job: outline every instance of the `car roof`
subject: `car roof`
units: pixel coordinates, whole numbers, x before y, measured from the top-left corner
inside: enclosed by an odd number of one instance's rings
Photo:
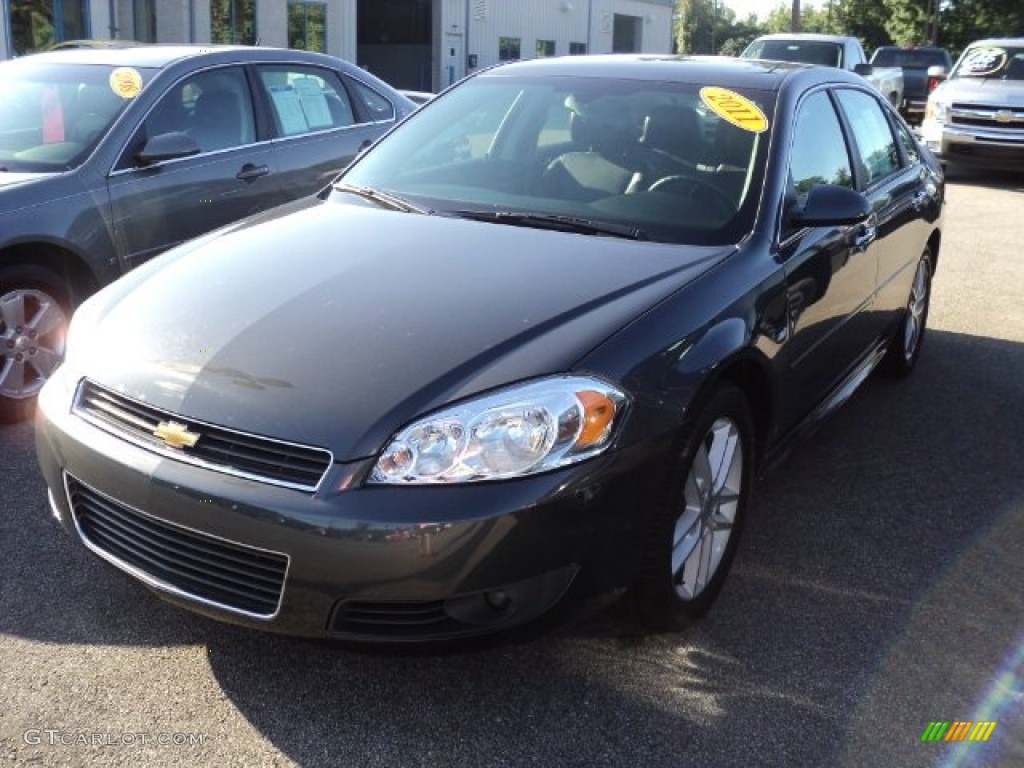
[[[1005,45],[1024,46],[1024,37],[1008,37],[1004,38],[989,38],[977,40],[970,43],[968,47],[972,47],[978,45]]]
[[[497,66],[481,73],[483,77],[521,76],[558,76],[612,78],[689,83],[713,84],[725,87],[747,87],[768,90],[778,90],[784,80],[795,72],[821,72],[822,68],[797,63],[711,56],[621,54],[555,57],[526,60]]]
[[[759,36],[755,39],[759,41],[766,40],[799,40],[817,42],[845,42],[853,39],[852,36],[844,35],[837,35],[817,33],[773,33]]]
[[[222,58],[242,58],[250,60],[260,60],[277,59],[284,55],[291,59],[308,59],[319,55],[300,50],[246,46],[210,45],[205,46],[164,44],[151,45],[147,44],[129,47],[110,47],[92,48],[88,47],[54,50],[23,57],[19,60],[42,64],[55,63],[94,64],[116,66],[128,66],[144,68],[163,68],[176,61],[199,57]],[[245,53],[243,57],[237,57],[238,53]],[[232,57],[222,54],[237,54]]]

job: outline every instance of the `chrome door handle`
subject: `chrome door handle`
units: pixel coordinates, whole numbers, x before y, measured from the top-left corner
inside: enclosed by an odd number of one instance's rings
[[[870,244],[877,238],[877,225],[865,223],[861,225],[852,240],[852,247],[855,252],[860,252],[865,251]]]

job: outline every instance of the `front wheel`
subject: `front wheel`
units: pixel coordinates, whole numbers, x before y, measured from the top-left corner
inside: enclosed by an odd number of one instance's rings
[[[672,629],[705,613],[712,605],[726,577],[738,544],[754,470],[754,431],[749,405],[741,392],[731,385],[718,389],[690,421],[664,476],[659,480],[642,544],[640,577],[626,597],[629,614],[644,631]]]
[[[891,341],[882,365],[889,374],[898,377],[905,377],[912,372],[917,363],[924,340],[931,295],[932,261],[930,250],[926,247],[917,264],[907,304],[898,331]]]
[[[25,419],[30,415],[38,393],[63,359],[65,338],[70,314],[70,305],[61,281],[47,270],[32,266],[16,266],[0,270],[0,422],[8,423]]]

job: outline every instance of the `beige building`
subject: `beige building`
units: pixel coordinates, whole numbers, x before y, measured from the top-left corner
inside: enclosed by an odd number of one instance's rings
[[[292,2],[288,0],[0,0],[0,58],[10,58],[45,49],[54,43],[76,39],[119,39],[164,43],[238,43],[317,50],[354,61],[400,88],[437,91],[473,71],[506,60],[568,54],[623,52],[668,53],[672,48],[672,0],[329,0],[318,2]]]

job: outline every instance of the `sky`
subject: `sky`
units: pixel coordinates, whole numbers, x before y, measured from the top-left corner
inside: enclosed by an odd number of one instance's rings
[[[734,10],[738,19],[745,19],[750,13],[754,13],[763,21],[774,8],[786,0],[718,0],[721,4]],[[802,4],[812,5],[811,1]],[[786,3],[791,6],[791,1]]]

